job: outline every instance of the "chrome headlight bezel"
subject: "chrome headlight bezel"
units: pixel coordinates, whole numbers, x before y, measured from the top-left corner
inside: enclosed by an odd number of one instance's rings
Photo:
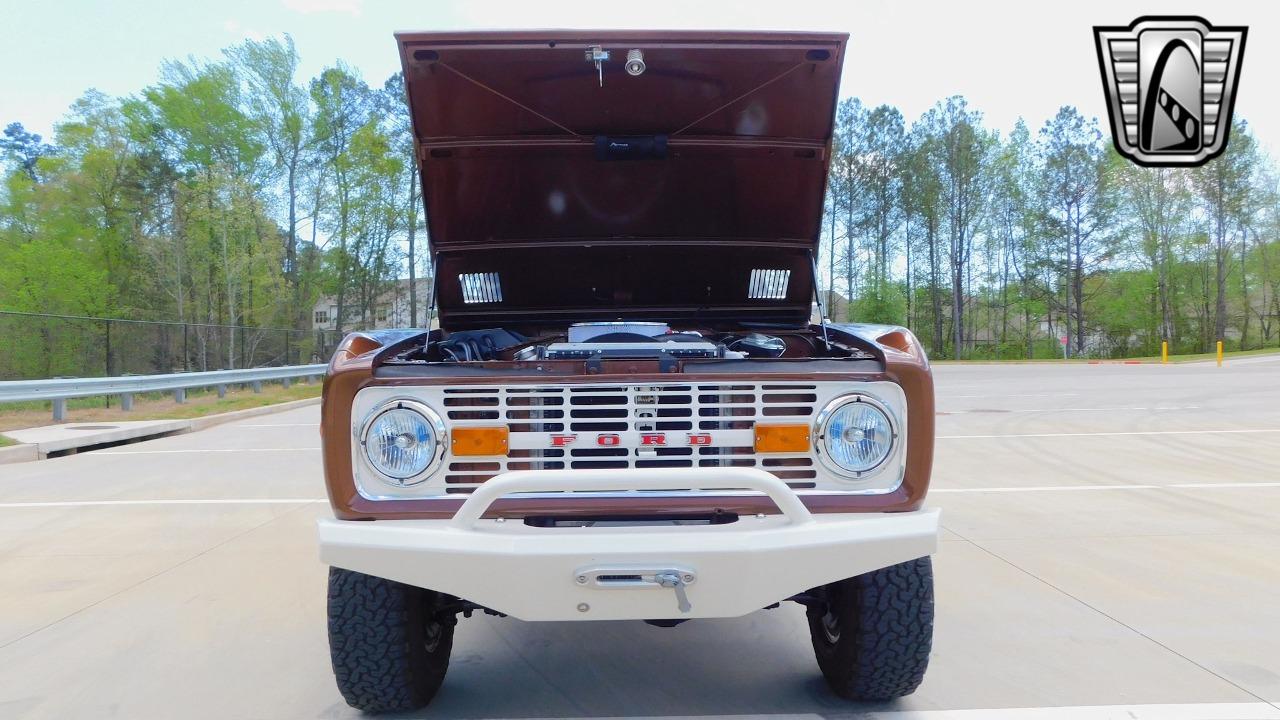
[[[448,436],[445,424],[438,414],[423,402],[409,398],[392,398],[374,407],[364,418],[360,425],[358,440],[361,461],[364,466],[383,482],[395,487],[404,488],[422,483],[438,469],[447,450]],[[421,471],[405,477],[392,476],[380,470],[371,457],[368,441],[370,431],[377,419],[386,413],[398,409],[411,411],[422,417],[430,428],[435,440],[435,447],[427,464]]]
[[[901,427],[898,417],[891,407],[876,398],[864,393],[855,392],[837,397],[825,406],[815,418],[813,430],[814,444],[814,452],[825,469],[842,479],[863,481],[893,469],[890,460],[898,456],[902,442]],[[889,445],[881,458],[870,468],[860,471],[850,470],[837,463],[826,450],[827,434],[827,425],[833,415],[842,408],[853,403],[863,403],[880,412],[887,421],[891,437]]]

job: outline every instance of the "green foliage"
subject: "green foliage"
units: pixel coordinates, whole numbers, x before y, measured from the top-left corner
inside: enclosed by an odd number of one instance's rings
[[[858,295],[852,305],[852,317],[859,322],[902,325],[907,324],[905,285],[901,283],[887,283],[881,288],[876,288],[874,276],[876,272],[874,268],[869,271],[870,276],[865,284],[866,290]]]
[[[304,86],[296,77],[299,60],[291,38],[244,42],[225,51],[226,62],[170,61],[161,67],[158,81],[130,98],[113,98],[92,90],[75,102],[57,129],[52,148],[14,122],[0,139],[3,185],[0,196],[0,309],[198,323],[163,343],[140,349],[119,338],[112,344],[100,322],[89,331],[74,323],[46,323],[39,343],[26,343],[0,358],[0,376],[83,375],[148,364],[151,372],[310,361],[331,351],[332,336],[303,340],[288,334],[254,332],[255,327],[311,329],[313,305],[325,291],[343,299],[342,327],[372,324],[381,294],[408,264],[401,246],[409,223],[418,228],[421,214],[406,222],[405,207],[421,200],[412,182],[412,152],[403,95],[394,76],[383,90],[373,90],[341,63]],[[242,326],[233,331],[208,326]]]
[[[974,358],[1061,357],[1059,337],[1069,336],[1069,355],[1097,357],[1155,353],[1166,338],[1175,352],[1203,352],[1221,337],[1229,347],[1280,346],[1280,198],[1275,171],[1261,159],[1247,126],[1237,120],[1227,154],[1195,170],[1140,168],[1115,154],[1097,121],[1066,105],[1035,133],[1021,120],[1006,138],[997,138],[960,96],[938,103],[903,132],[886,109],[867,110],[857,99],[841,101],[837,117],[824,232],[824,275],[835,294],[828,303],[861,321],[907,321],[935,357]],[[887,209],[882,188],[895,188]]]
[[[37,166],[42,157],[52,152],[53,148],[43,143],[41,135],[28,132],[21,123],[13,122],[6,126],[0,137],[0,154],[13,158],[24,173],[33,181],[38,181]]]
[[[219,62],[173,61],[163,64],[155,83],[124,99],[90,90],[72,105],[49,145],[9,117],[0,144],[0,309],[244,326],[241,332],[192,326],[184,336],[142,348],[95,325],[16,326],[0,317],[0,334],[38,337],[0,354],[0,377],[94,374],[122,367],[161,371],[307,361],[330,350],[323,335],[272,342],[258,327],[311,328],[313,306],[324,295],[337,305],[339,330],[375,323],[384,292],[397,277],[431,272],[420,243],[426,232],[415,168],[412,126],[399,73],[372,87],[340,60],[311,79],[298,78],[300,59],[290,37],[239,42]],[[1141,169],[1116,155],[1097,121],[1066,105],[1038,129],[1021,122],[1001,138],[962,96],[953,96],[911,120],[889,105],[869,107],[852,97],[838,103],[818,262],[831,318],[910,325],[936,358],[1060,357],[1059,335],[1071,335],[1072,355],[1154,354],[1166,338],[1175,352],[1204,352],[1220,337],[1232,348],[1280,345],[1280,178],[1243,121],[1236,120],[1227,153],[1197,170]]]
[[[21,312],[84,314],[102,314],[111,312],[116,293],[108,281],[108,274],[95,257],[93,242],[82,239],[82,228],[60,200],[32,182],[23,171],[9,176],[4,214],[23,220],[0,229],[0,307]],[[0,335],[10,339],[0,357],[0,377],[50,377],[62,374],[75,374],[79,360],[100,338],[54,322],[41,325],[36,333],[18,333],[6,317],[0,324]]]

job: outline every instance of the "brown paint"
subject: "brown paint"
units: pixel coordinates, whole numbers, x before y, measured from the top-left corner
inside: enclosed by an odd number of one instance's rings
[[[824,33],[555,31],[398,34],[436,268],[441,327],[446,331],[469,327],[547,328],[590,319],[632,317],[731,327],[750,320],[803,328],[813,299],[812,255],[817,249],[845,35]],[[928,361],[914,336],[904,328],[860,326],[843,332],[883,359],[873,372],[814,372],[799,360],[791,372],[715,373],[691,360],[664,374],[653,360],[608,360],[592,375],[584,362],[485,362],[493,375],[377,378],[373,371],[380,351],[408,336],[391,332],[349,335],[334,355],[325,381],[321,425],[325,479],[334,514],[343,519],[449,519],[466,495],[374,502],[358,496],[352,474],[352,400],[363,387],[527,383],[763,382],[784,380],[893,381],[906,394],[909,443],[903,484],[885,495],[806,494],[802,500],[814,513],[904,511],[920,508],[928,489],[934,441],[934,395]],[[742,514],[778,512],[767,497],[704,497],[503,499],[491,506],[490,515],[689,515],[720,510]],[[665,157],[621,160],[596,156],[596,136],[666,138]],[[503,302],[465,304],[458,274],[496,271],[502,276]],[[785,299],[748,298],[748,281],[754,268],[791,270]],[[598,44],[614,53],[601,86],[583,51]],[[632,48],[643,49],[648,70],[639,78],[625,75],[621,58]],[[786,358],[809,356],[814,348],[789,331]],[[874,361],[852,361],[849,368],[865,368]]]
[[[813,289],[808,267],[818,240],[846,35],[838,33],[551,31],[397,34],[413,128],[432,252],[438,259],[439,318],[446,329],[624,316],[671,320],[699,311],[698,317],[798,324],[807,320]],[[746,302],[751,268],[792,268],[786,299]],[[498,272],[504,301],[481,305],[463,303],[459,274]],[[665,155],[623,160],[597,154],[597,140],[665,139]],[[597,44],[611,52],[602,83],[583,53]],[[629,49],[643,50],[648,70],[634,78],[622,69]]]
[[[904,481],[896,491],[882,495],[802,495],[802,500],[811,511],[819,513],[906,511],[920,508],[929,487],[934,441],[934,403],[933,382],[927,359],[915,336],[903,328],[888,328],[881,336],[895,335],[892,340],[904,349],[881,345],[885,358],[884,373],[825,374],[644,374],[568,375],[557,378],[563,382],[614,383],[668,382],[675,380],[694,382],[764,382],[774,380],[846,380],[852,382],[889,380],[902,386],[907,399],[908,446]],[[356,392],[367,386],[419,386],[457,383],[457,378],[415,378],[375,379],[372,371],[379,340],[359,333],[344,340],[332,360],[324,386],[321,427],[325,476],[330,502],[337,517],[344,519],[445,519],[453,516],[467,496],[371,501],[359,496],[353,480],[350,435],[352,428],[351,409]],[[766,497],[706,497],[671,498],[505,499],[494,503],[486,517],[518,518],[530,515],[590,516],[627,514],[653,516],[706,513],[718,510],[742,514],[777,513],[777,507]],[[523,377],[465,378],[465,383],[500,384],[545,382],[545,375]]]

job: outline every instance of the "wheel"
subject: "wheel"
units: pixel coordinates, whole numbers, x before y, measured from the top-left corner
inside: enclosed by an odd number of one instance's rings
[[[808,615],[811,637],[819,667],[834,692],[844,698],[859,700],[887,700],[913,693],[923,680],[931,648],[934,611],[933,582],[930,557],[924,557],[826,585],[814,593],[825,601],[808,606]]]
[[[447,669],[453,641],[454,625],[435,620],[431,614],[440,597],[434,592],[373,576],[334,567],[330,569],[328,595],[328,632],[332,665],[339,690],[348,704],[365,712],[388,712],[412,710],[426,705],[440,688]]]

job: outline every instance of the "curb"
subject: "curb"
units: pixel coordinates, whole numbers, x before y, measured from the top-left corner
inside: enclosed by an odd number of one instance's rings
[[[40,459],[37,446],[29,444],[20,444],[11,446],[0,448],[0,465],[6,464],[32,461]]]
[[[153,436],[140,436],[130,440],[137,441],[146,440],[165,435],[182,434],[201,430],[221,424],[319,404],[322,398],[316,397],[223,413],[202,417],[178,420],[173,422],[181,423]],[[36,444],[20,444],[12,446],[0,448],[0,465],[33,461],[43,459]]]
[[[315,397],[229,412],[189,419],[190,425],[189,431],[196,431],[224,423],[236,421],[313,405],[318,405],[321,401],[321,397]]]

